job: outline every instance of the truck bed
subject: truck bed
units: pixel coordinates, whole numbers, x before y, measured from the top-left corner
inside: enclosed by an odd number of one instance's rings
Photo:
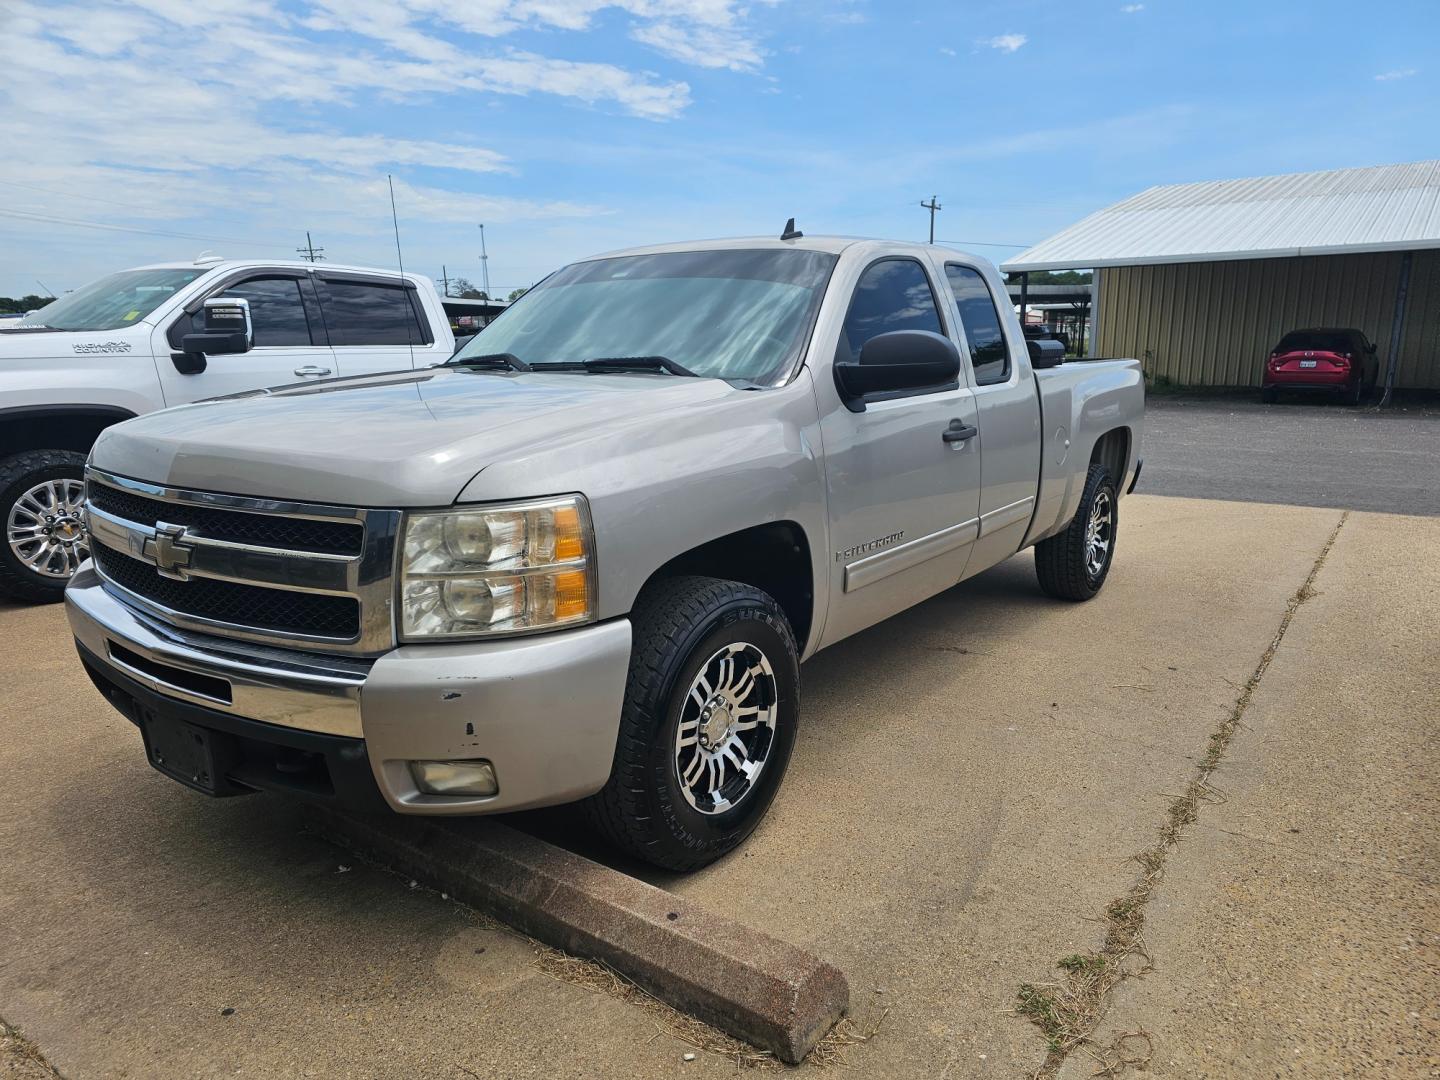
[[[1078,508],[1088,469],[1070,460],[1071,446],[1091,447],[1098,436],[1122,424],[1129,431],[1129,444],[1121,460],[1112,466],[1118,494],[1125,494],[1137,466],[1143,426],[1144,384],[1140,361],[1130,358],[1076,360],[1033,372],[1041,410],[1042,440],[1037,506],[1026,544],[1032,543],[1062,530]]]

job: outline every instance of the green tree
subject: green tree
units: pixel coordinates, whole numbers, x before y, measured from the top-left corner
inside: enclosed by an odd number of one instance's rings
[[[1058,273],[1050,271],[1029,271],[1029,284],[1034,285],[1086,285],[1091,284],[1093,275],[1090,271],[1080,272],[1072,270],[1066,270]],[[1007,275],[1007,284],[1019,284],[1021,279],[1020,273],[1015,272]]]
[[[527,292],[529,288],[523,287],[511,291],[507,297],[507,301],[512,303],[517,300]]]

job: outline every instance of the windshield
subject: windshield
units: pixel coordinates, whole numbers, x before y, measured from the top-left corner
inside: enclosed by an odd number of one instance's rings
[[[1284,336],[1276,349],[1277,352],[1306,351],[1325,351],[1341,353],[1349,351],[1352,347],[1349,339],[1349,335],[1343,332],[1317,330],[1292,332]]]
[[[525,295],[456,354],[455,363],[470,357],[508,353],[533,367],[615,357],[665,357],[699,375],[770,385],[786,377],[803,349],[836,257],[822,252],[786,249],[682,252],[621,257],[574,264],[554,274]]]
[[[178,290],[208,272],[208,268],[192,269],[159,269],[126,271],[110,275],[72,292],[25,317],[19,326],[39,326],[68,331],[102,331],[126,327],[144,318]]]

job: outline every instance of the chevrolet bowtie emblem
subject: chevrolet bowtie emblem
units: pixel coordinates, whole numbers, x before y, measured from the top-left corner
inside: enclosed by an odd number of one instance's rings
[[[153,562],[161,576],[178,580],[189,580],[185,568],[189,566],[193,548],[183,543],[187,527],[160,522],[156,524],[154,537],[146,538],[143,545],[143,554]]]

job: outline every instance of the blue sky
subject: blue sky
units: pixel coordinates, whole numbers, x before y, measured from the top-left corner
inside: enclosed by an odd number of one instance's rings
[[[0,295],[73,288],[111,269],[214,250],[227,255],[291,256],[308,227],[333,261],[394,266],[385,175],[394,174],[407,269],[479,278],[477,222],[485,222],[493,286],[525,285],[569,259],[621,246],[702,236],[776,233],[791,214],[806,231],[923,239],[928,218],[919,201],[940,197],[938,236],[999,259],[1039,240],[1091,211],[1154,184],[1440,158],[1440,67],[1431,56],[1440,25],[1438,0],[1217,2],[1213,0],[954,0],[948,3],[821,0],[156,0],[104,4],[0,1]]]

